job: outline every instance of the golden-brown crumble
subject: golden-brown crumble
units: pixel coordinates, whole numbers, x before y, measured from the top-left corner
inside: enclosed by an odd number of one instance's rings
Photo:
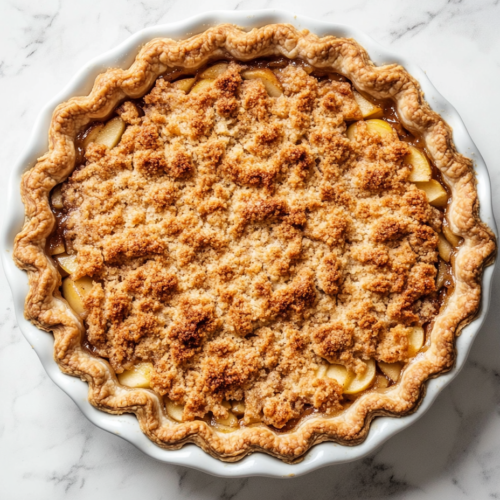
[[[223,24],[186,40],[155,39],[144,46],[129,70],[111,69],[99,76],[91,93],[60,104],[53,115],[48,152],[23,177],[21,192],[26,209],[25,225],[16,238],[14,260],[28,272],[30,289],[24,315],[38,326],[54,333],[54,358],[65,373],[83,378],[89,383],[89,402],[109,413],[134,412],[144,433],[157,444],[174,450],[191,441],[222,460],[235,461],[259,449],[289,462],[299,461],[313,444],[328,440],[354,445],[365,438],[374,415],[406,415],[418,407],[426,380],[451,368],[454,358],[454,338],[479,310],[482,268],[492,262],[496,246],[493,234],[480,219],[472,162],[455,151],[450,127],[426,103],[417,81],[398,65],[375,66],[355,40],[329,36],[320,38],[287,25],[270,25],[248,32]],[[271,55],[308,62],[277,70],[285,96],[270,98],[260,80],[241,80],[241,67],[235,63],[211,88],[190,96],[158,76],[165,72],[188,75],[221,56],[247,61]],[[390,120],[401,139],[372,133],[360,120],[354,142],[345,137],[345,121],[362,119],[350,84],[344,78],[314,79],[299,68],[346,75],[365,96],[392,102]],[[420,190],[408,182],[407,129],[421,136],[417,141],[434,165],[434,178],[442,182],[452,199],[444,214],[430,206]],[[360,376],[375,371],[374,359],[390,363],[407,362],[398,383],[390,387],[378,381],[353,403],[346,403],[341,378],[324,377],[324,360],[342,364]],[[61,241],[66,218],[66,251],[79,257],[72,278],[94,286],[86,301],[86,326],[60,297],[61,276],[49,256]],[[127,126],[120,143],[109,152],[104,144],[86,146],[86,164],[80,166],[82,153],[77,137],[95,120],[105,120],[114,109]],[[143,359],[155,363],[150,385],[158,392],[118,383],[114,371],[99,355],[108,359],[118,372]],[[219,427],[207,425],[206,413],[226,419],[229,402],[226,398],[247,403],[238,431],[222,435]],[[438,296],[433,292],[436,264],[436,235],[443,227],[464,244],[439,261]],[[64,190],[64,210],[50,211],[49,191],[73,173]],[[426,345],[415,358],[415,324],[426,324]],[[183,424],[169,412],[169,401],[185,402]],[[59,227],[44,250],[55,217]],[[299,417],[312,413],[311,418],[294,428]],[[91,139],[94,128],[82,136]],[[133,100],[150,92],[141,102]]]
[[[346,139],[346,119],[359,118],[350,83],[311,76],[301,66],[288,65],[278,73],[285,94],[277,100],[269,97],[261,80],[244,81],[240,75],[245,66],[232,62],[209,89],[190,95],[160,78],[142,101],[142,112],[129,100],[117,110],[128,126],[119,144],[111,150],[95,145],[89,147],[84,165],[74,171],[63,186],[63,200],[68,213],[65,225],[66,245],[79,255],[73,277],[91,276],[95,285],[86,300],[88,340],[119,374],[141,360],[154,363],[152,389],[184,407],[184,420],[225,413],[220,404],[226,400],[245,400],[247,424],[257,417],[279,429],[310,405],[323,413],[341,410],[342,390],[328,379],[317,382],[317,369],[326,360],[360,371],[370,358],[387,362],[406,361],[409,326],[418,324],[422,298],[434,296],[438,237],[429,224],[433,213],[423,194],[408,180],[409,168],[403,161],[409,147],[395,135],[383,139],[359,125],[357,142]],[[362,219],[356,216],[362,205],[369,213]]]

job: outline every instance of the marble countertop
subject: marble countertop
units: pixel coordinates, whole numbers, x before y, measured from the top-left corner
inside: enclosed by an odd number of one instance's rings
[[[497,332],[500,321],[500,275],[494,279],[492,307],[462,372],[415,425],[397,435],[369,457],[353,463],[329,467],[296,479],[278,480],[258,478],[225,480],[189,469],[165,465],[143,455],[130,444],[91,425],[71,400],[47,378],[37,357],[17,328],[6,278],[0,274],[0,498],[11,500],[30,498],[75,499],[135,498],[140,495],[153,499],[253,499],[257,498],[318,499],[391,498],[418,499],[500,498],[500,336]],[[171,0],[62,2],[58,0],[0,0],[0,85],[4,118],[0,122],[0,199],[5,201],[5,188],[10,164],[20,155],[40,108],[52,98],[89,59],[117,45],[132,33],[148,26],[180,20],[197,13],[217,9],[281,8],[315,18],[356,26],[383,44],[404,54],[424,69],[438,90],[456,107],[488,165],[494,193],[500,189],[500,164],[497,156],[500,66],[500,6],[497,0],[422,0],[410,3],[397,0],[310,0],[303,2],[288,0]],[[500,222],[500,202],[497,198],[494,212]]]

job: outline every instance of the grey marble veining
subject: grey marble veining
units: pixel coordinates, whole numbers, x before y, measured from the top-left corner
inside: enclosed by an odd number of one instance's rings
[[[43,370],[33,350],[18,331],[9,291],[2,273],[0,283],[0,499],[56,498],[89,499],[119,498],[184,499],[327,499],[404,498],[475,499],[500,498],[500,337],[497,326],[500,322],[500,275],[495,278],[491,311],[462,372],[416,424],[394,437],[371,456],[356,462],[325,468],[300,478],[278,480],[262,478],[224,480],[185,468],[169,466],[150,459],[124,441],[91,425],[66,395],[52,383]],[[176,21],[200,12],[218,9],[282,8],[318,19],[354,25],[388,47],[400,51],[422,67],[439,90],[457,108],[489,166],[494,193],[500,189],[500,168],[497,149],[498,134],[500,63],[500,7],[497,0],[422,0],[417,2],[358,0],[301,1],[243,0],[180,1],[176,0],[120,0],[75,2],[15,0],[0,0],[0,89],[3,96],[0,126],[0,199],[5,201],[5,187],[10,165],[24,147],[39,110],[91,58],[111,48],[141,28]],[[500,221],[500,205],[496,199],[495,214]]]

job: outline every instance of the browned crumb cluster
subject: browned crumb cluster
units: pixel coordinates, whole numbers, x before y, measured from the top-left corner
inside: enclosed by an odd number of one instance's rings
[[[87,338],[101,356],[108,358],[117,374],[142,360],[154,363],[152,389],[185,406],[184,420],[207,415],[226,416],[223,400],[245,400],[245,422],[257,419],[279,428],[300,415],[308,404],[329,415],[341,409],[342,390],[335,380],[315,375],[321,363],[336,362],[360,373],[369,358],[391,362],[407,360],[409,326],[426,323],[435,312],[434,301],[439,215],[428,205],[425,194],[408,181],[409,169],[403,162],[408,146],[394,137],[379,138],[359,123],[357,142],[346,139],[346,119],[352,119],[355,106],[349,83],[313,78],[298,66],[289,65],[278,74],[285,95],[271,99],[260,80],[241,80],[241,66],[232,62],[210,89],[188,96],[161,78],[144,100],[144,116],[129,102],[118,110],[128,126],[119,144],[111,150],[91,143],[85,165],[76,169],[63,187],[64,206],[68,213],[65,236],[67,249],[78,254],[78,269],[73,278],[89,275],[96,281],[87,300]]]

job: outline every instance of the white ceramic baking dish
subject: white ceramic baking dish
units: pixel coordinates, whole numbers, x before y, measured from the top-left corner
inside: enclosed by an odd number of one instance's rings
[[[78,379],[62,374],[53,358],[53,340],[51,335],[38,329],[23,317],[24,301],[28,291],[27,275],[16,267],[12,259],[13,239],[23,225],[24,208],[20,198],[19,189],[22,173],[33,166],[37,160],[48,148],[47,134],[53,111],[58,104],[74,96],[89,94],[97,75],[110,67],[129,68],[140,47],[153,38],[160,37],[179,39],[196,34],[220,23],[233,23],[247,29],[273,23],[289,23],[300,29],[307,29],[319,36],[330,35],[355,38],[366,49],[375,64],[398,63],[405,67],[420,83],[429,103],[453,127],[455,143],[459,152],[475,160],[482,219],[497,234],[492,209],[490,182],[486,166],[457,112],[435,89],[423,71],[403,57],[385,49],[365,34],[351,27],[314,20],[283,11],[268,10],[239,12],[221,11],[200,15],[181,22],[148,28],[136,33],[114,49],[90,61],[42,111],[37,120],[27,147],[16,163],[12,167],[1,237],[4,250],[2,254],[5,272],[12,290],[16,315],[21,331],[38,355],[49,377],[73,399],[86,417],[96,425],[127,440],[150,456],[166,463],[188,466],[216,475],[227,477],[259,476],[281,477],[302,475],[323,466],[356,460],[373,451],[390,437],[410,425],[425,413],[442,389],[455,378],[464,364],[473,341],[482,326],[489,305],[493,266],[488,267],[484,272],[482,306],[478,317],[464,329],[457,341],[457,360],[451,371],[428,383],[426,395],[416,412],[403,418],[378,417],[372,422],[368,438],[361,444],[351,447],[326,442],[312,448],[301,463],[290,465],[262,453],[255,453],[236,463],[223,463],[209,456],[192,443],[177,451],[167,451],[153,444],[141,431],[134,415],[109,415],[92,407],[87,400],[87,384]]]

